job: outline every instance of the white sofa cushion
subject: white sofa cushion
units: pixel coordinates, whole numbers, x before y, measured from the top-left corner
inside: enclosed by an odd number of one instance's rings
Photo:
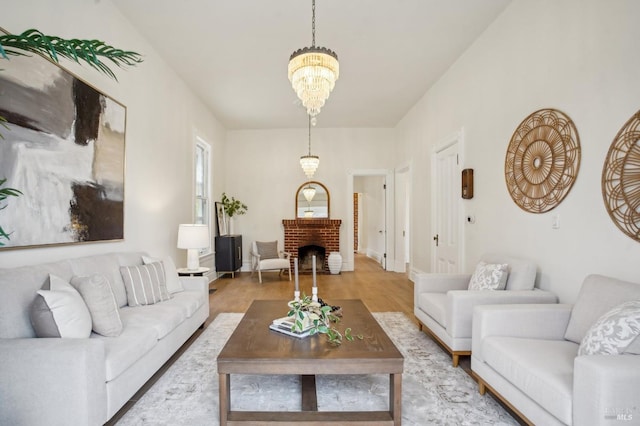
[[[126,307],[122,308],[123,314],[122,316],[124,324],[123,332],[116,338],[102,336],[94,333],[91,338],[103,340],[105,349],[105,375],[106,383],[114,380],[157,345],[157,331],[148,326],[138,326],[131,324],[123,313],[128,310],[139,309]]]
[[[447,293],[419,293],[418,300],[419,308],[426,313],[443,327],[445,330],[447,326],[446,317],[446,313]]]
[[[505,263],[509,265],[509,273],[506,284],[506,290],[531,290],[534,288],[537,271],[536,270],[536,264],[532,261],[495,253],[490,253],[482,256],[481,260],[487,263]]]
[[[126,293],[123,280],[119,270],[120,262],[119,255],[115,253],[103,254],[71,259],[67,261],[71,264],[74,276],[87,276],[97,274],[101,274],[107,278],[116,298],[119,307],[126,306],[127,302]],[[137,255],[138,264],[142,264],[140,255]]]
[[[0,338],[18,338],[37,337],[30,320],[30,306],[33,302],[37,293],[49,280],[49,273],[70,281],[73,275],[69,262],[62,261],[54,263],[14,268],[0,268],[0,288],[2,292],[0,299]]]
[[[38,337],[84,338],[88,338],[91,333],[91,315],[80,293],[69,283],[61,278],[50,274],[48,283],[43,290],[37,290],[37,295],[30,309],[30,316],[33,327]]]
[[[182,306],[165,302],[156,304],[141,306],[130,309],[122,308],[121,313],[126,328],[129,324],[135,327],[147,327],[151,328],[155,331],[157,340],[164,338],[182,322],[187,318],[185,310]]]
[[[271,259],[260,260],[260,270],[279,269],[287,269],[289,266],[289,260],[282,258],[277,258]]]
[[[174,305],[180,307],[185,317],[189,318],[202,306],[203,302],[203,298],[199,292],[193,291],[184,291],[174,295],[172,299],[168,301],[163,302],[163,304]]]
[[[127,266],[120,267],[120,271],[126,288],[128,306],[135,306],[148,305],[170,299],[166,286],[165,274],[164,267],[162,262],[155,262],[147,265]]]
[[[512,384],[565,424],[572,424],[572,407],[573,371],[574,360],[578,350],[578,345],[572,342],[563,340],[548,340],[493,336],[482,339],[482,354],[485,362]]]
[[[618,305],[598,319],[594,325],[589,329],[581,343],[578,354],[583,355],[612,354],[617,355],[625,352],[628,347],[637,339],[640,332],[640,300],[635,300]]]
[[[580,291],[578,298],[572,310],[571,317],[565,333],[565,338],[573,342],[580,344],[590,327],[604,314],[616,306],[627,301],[640,299],[640,285],[635,283],[623,281],[599,275],[589,275],[585,279]]]
[[[83,277],[72,277],[71,284],[81,295],[91,315],[92,329],[95,333],[105,336],[112,337],[118,336],[122,332],[123,326],[115,297],[107,279],[100,274]]]
[[[184,291],[184,288],[178,277],[177,270],[173,261],[171,257],[167,256],[162,258],[163,259],[144,256],[142,258],[144,264],[149,264],[157,262],[162,262],[164,267],[165,275],[166,286],[169,293],[173,294],[179,292]]]
[[[499,263],[493,264],[480,261],[477,265],[475,270],[470,280],[468,290],[504,290],[508,276],[508,264],[504,263]]]

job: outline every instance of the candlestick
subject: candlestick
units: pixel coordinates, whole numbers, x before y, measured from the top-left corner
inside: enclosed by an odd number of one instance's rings
[[[315,288],[317,286],[316,279],[316,255],[312,256],[312,267],[313,287]]]
[[[312,256],[312,275],[313,279],[312,296],[312,301],[317,302],[318,298],[317,293],[316,270],[316,255]]]
[[[300,298],[299,284],[298,269],[298,259],[296,256],[294,259],[295,283],[294,300],[299,302]]]

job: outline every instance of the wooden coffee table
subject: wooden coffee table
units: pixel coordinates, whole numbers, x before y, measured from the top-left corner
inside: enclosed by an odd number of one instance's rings
[[[287,301],[256,300],[252,304],[218,356],[217,365],[219,376],[220,424],[294,424],[321,425],[329,422],[356,423],[371,425],[401,425],[401,388],[404,358],[365,306],[360,300],[332,300],[330,304],[342,306],[344,315],[338,329],[351,327],[354,332],[364,336],[363,340],[346,341],[339,347],[330,346],[324,335],[313,336],[302,339],[281,334],[268,328],[273,319],[285,316],[287,311]],[[389,411],[344,412],[317,411],[315,376],[325,374],[389,374]],[[251,411],[231,411],[230,374],[302,375],[302,412]]]

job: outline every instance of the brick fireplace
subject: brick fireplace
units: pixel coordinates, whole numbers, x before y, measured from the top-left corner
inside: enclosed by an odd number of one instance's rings
[[[284,228],[284,250],[292,254],[292,257],[299,257],[299,269],[301,273],[307,272],[311,271],[310,255],[316,255],[317,267],[317,273],[328,273],[328,257],[331,252],[339,252],[340,244],[340,232],[341,220],[331,219],[297,219],[291,220],[285,219],[282,221]]]

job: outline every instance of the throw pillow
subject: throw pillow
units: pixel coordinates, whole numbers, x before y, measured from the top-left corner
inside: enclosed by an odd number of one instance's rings
[[[279,258],[277,246],[277,241],[268,242],[264,242],[256,241],[257,250],[261,260],[268,259],[275,259]]]
[[[92,321],[92,328],[95,333],[109,337],[114,337],[121,334],[123,326],[119,313],[117,302],[108,280],[104,275],[96,274],[91,276],[73,277],[70,284],[79,292],[88,308]]]
[[[166,288],[165,273],[162,262],[155,262],[147,265],[127,266],[121,267],[120,270],[125,286],[129,306],[135,306],[148,305],[170,299],[170,296]]]
[[[167,256],[161,259],[144,256],[142,258],[144,264],[149,264],[157,262],[162,262],[164,267],[165,273],[165,278],[167,290],[171,294],[179,292],[184,291],[184,288],[178,277],[177,270],[173,261],[171,257]]]
[[[488,264],[480,260],[471,278],[469,285],[468,290],[505,290],[508,274],[508,264]]]
[[[80,294],[67,282],[61,278],[50,274],[49,281],[42,289],[37,291],[37,295],[30,308],[30,319],[37,337],[87,338],[90,336],[92,326],[90,313]]]
[[[640,334],[640,300],[631,301],[623,303],[615,307],[598,319],[589,330],[583,339],[578,350],[578,355],[615,354],[619,354],[624,353],[627,348],[633,344]]]

